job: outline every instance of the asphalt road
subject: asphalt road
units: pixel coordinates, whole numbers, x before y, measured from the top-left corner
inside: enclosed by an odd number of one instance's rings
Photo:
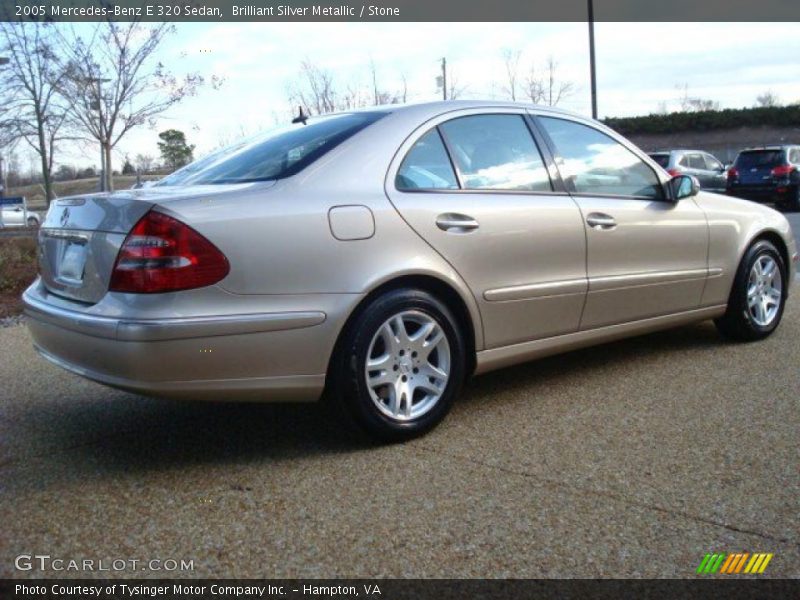
[[[25,327],[0,328],[0,524],[0,576],[57,575],[52,571],[14,571],[14,558],[21,554],[43,554],[65,559],[194,560],[194,570],[176,574],[197,577],[379,577],[692,577],[705,552],[771,552],[775,555],[764,576],[800,578],[800,445],[800,369],[800,291],[798,287],[778,332],[766,341],[745,346],[723,342],[709,322],[552,358],[475,378],[442,426],[423,439],[399,446],[370,446],[343,433],[320,406],[201,404],[152,400],[107,389],[52,367],[34,355]],[[164,571],[124,571],[121,576],[164,576]]]

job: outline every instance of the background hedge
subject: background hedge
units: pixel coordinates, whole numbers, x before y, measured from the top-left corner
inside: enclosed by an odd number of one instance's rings
[[[624,135],[641,134],[667,134],[686,131],[707,131],[725,129],[733,129],[745,126],[755,127],[760,126],[800,126],[800,104],[791,106],[750,108],[740,109],[726,109],[717,111],[679,112],[664,114],[652,114],[647,116],[620,118],[606,118],[603,123]]]

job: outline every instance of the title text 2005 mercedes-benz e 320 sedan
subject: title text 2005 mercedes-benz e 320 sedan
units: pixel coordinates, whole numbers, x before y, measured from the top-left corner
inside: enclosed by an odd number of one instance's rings
[[[360,426],[383,439],[405,439],[430,429],[446,415],[465,377],[548,354],[693,321],[714,319],[725,336],[746,341],[766,337],[779,325],[798,250],[786,220],[771,208],[699,191],[687,176],[672,179],[642,152],[599,123],[559,111],[508,103],[450,102],[352,112],[305,120],[203,158],[147,189],[67,198],[54,202],[40,232],[41,276],[23,295],[35,345],[45,357],[69,370],[109,385],[148,394],[226,399],[317,399],[325,389]]]

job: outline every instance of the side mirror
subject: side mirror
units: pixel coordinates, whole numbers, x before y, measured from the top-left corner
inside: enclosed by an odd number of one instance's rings
[[[670,180],[669,184],[672,200],[677,202],[682,199],[697,195],[700,190],[700,186],[698,181],[694,176],[686,175],[677,175]]]

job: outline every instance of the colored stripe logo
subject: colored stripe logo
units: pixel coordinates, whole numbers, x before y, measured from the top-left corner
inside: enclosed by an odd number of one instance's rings
[[[751,553],[707,553],[702,560],[696,571],[697,574],[762,574],[774,555],[773,553]]]

